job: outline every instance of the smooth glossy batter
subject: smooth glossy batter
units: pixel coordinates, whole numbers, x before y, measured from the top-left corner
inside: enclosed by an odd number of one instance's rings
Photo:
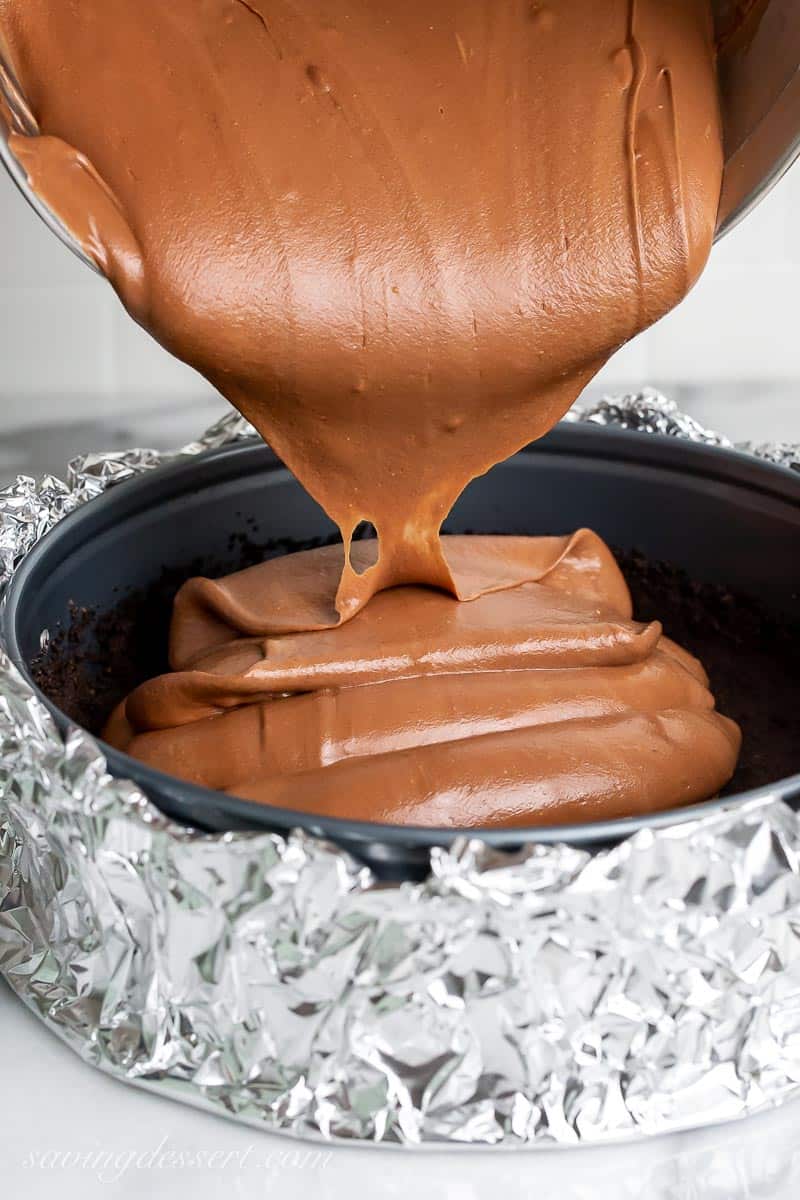
[[[283,561],[221,584],[192,583],[179,599],[173,633],[173,676],[145,686],[127,705],[134,732],[159,738],[177,772],[191,721],[197,741],[214,733],[213,781],[268,802],[379,818],[451,824],[573,818],[582,803],[603,811],[669,805],[714,792],[732,772],[736,753],[729,725],[685,696],[673,707],[672,672],[637,684],[636,663],[659,673],[658,632],[631,626],[619,577],[601,602],[575,584],[568,597],[547,582],[538,543],[441,542],[438,528],[467,482],[552,426],[614,349],[676,304],[698,276],[712,244],[722,167],[710,14],[704,0],[507,0],[307,0],[301,6],[281,0],[0,0],[0,24],[7,57],[31,106],[12,143],[34,185],[108,275],[130,312],[170,349],[206,374],[255,424],[342,530],[346,551]],[[586,736],[559,748],[560,704],[585,709]],[[376,526],[378,545],[349,544],[364,519]],[[229,780],[227,760],[253,763],[253,778]],[[294,740],[277,749],[278,730],[304,723]],[[276,765],[284,752],[297,773],[290,786]],[[307,693],[287,701],[264,700],[278,690]],[[508,672],[506,700],[496,673]]]
[[[432,825],[522,825],[619,816],[700,800],[718,791],[733,771],[740,744],[738,727],[717,713],[702,664],[663,636],[660,625],[633,622],[629,592],[609,550],[596,535],[585,529],[569,538],[444,538],[448,560],[463,567],[467,561],[526,574],[530,581],[462,603],[432,588],[403,587],[383,592],[344,626],[311,630],[305,606],[314,594],[329,595],[341,568],[341,546],[276,559],[221,581],[191,580],[177,596],[171,636],[171,673],[144,684],[113,714],[105,738],[152,766],[183,778],[270,804],[359,819]]]

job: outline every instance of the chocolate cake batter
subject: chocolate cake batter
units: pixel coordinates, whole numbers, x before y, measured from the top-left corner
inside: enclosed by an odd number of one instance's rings
[[[700,665],[630,618],[628,594],[607,550],[588,532],[565,542],[439,538],[440,525],[467,482],[551,427],[613,350],[679,302],[701,271],[713,238],[722,166],[711,19],[705,0],[507,0],[310,0],[298,7],[281,0],[0,0],[4,50],[31,108],[11,143],[34,186],[108,276],[131,313],[171,350],[203,372],[259,429],[342,530],[344,550],[291,557],[219,583],[193,581],[177,600],[172,640],[172,675],[143,686],[112,721],[111,739],[173,771],[264,801],[378,819],[457,824],[559,820],[672,805],[714,793],[734,771],[739,731],[714,713]],[[375,525],[377,542],[350,544],[361,521]]]

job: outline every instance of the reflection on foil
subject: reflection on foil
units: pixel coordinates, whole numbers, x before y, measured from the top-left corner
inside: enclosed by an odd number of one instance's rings
[[[654,433],[731,449],[732,444],[726,437],[705,428],[696,420],[687,414],[680,411],[676,403],[651,388],[645,388],[641,392],[615,397],[605,397],[589,407],[576,406],[567,416],[567,420],[578,421],[647,433]]]
[[[656,833],[647,831],[598,856],[564,846],[533,847],[516,856],[501,855],[474,841],[432,853],[430,877],[423,884],[380,885],[342,850],[306,835],[201,835],[167,822],[130,783],[112,779],[95,742],[79,730],[63,741],[46,710],[0,652],[0,969],[19,996],[89,1062],[131,1082],[267,1129],[308,1137],[393,1143],[568,1144],[624,1139],[731,1119],[775,1105],[800,1091],[800,822],[787,806],[768,799]],[[0,495],[0,583],[7,582],[21,556],[64,515],[114,483],[172,460],[149,451],[89,455],[71,465],[68,482],[22,478]],[[583,418],[727,445],[653,392],[597,405]],[[181,455],[250,435],[245,423],[231,415]]]
[[[783,442],[774,443],[748,444],[745,448],[758,457],[782,466],[800,472],[800,450],[797,445]]]

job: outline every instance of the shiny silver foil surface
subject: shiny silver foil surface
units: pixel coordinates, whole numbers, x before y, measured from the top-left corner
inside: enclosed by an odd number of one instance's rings
[[[576,406],[567,416],[567,420],[578,421],[647,433],[654,433],[732,449],[732,443],[724,436],[707,429],[689,415],[680,411],[675,401],[667,398],[652,388],[645,388],[640,392],[614,397],[605,397],[589,407]]]
[[[112,779],[96,742],[76,729],[65,742],[43,706],[0,650],[0,970],[21,999],[89,1063],[131,1083],[263,1128],[300,1137],[373,1143],[538,1146],[627,1139],[741,1117],[800,1094],[800,821],[786,805],[769,798],[658,832],[647,831],[596,856],[565,846],[535,846],[516,856],[497,854],[475,840],[432,853],[430,877],[421,884],[382,885],[337,847],[305,835],[204,835],[169,823],[131,783]],[[158,467],[166,457],[138,450],[87,456],[71,464],[67,481],[22,478],[0,495],[0,588],[26,551],[65,514],[120,480]],[[654,393],[603,402],[576,418],[728,445]],[[192,454],[252,433],[244,421],[231,415],[180,454]],[[788,447],[774,451],[776,460],[797,465],[800,454]]]

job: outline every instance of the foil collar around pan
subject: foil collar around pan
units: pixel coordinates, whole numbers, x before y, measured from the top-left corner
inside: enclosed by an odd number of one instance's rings
[[[368,1142],[533,1145],[626,1139],[740,1117],[800,1094],[800,821],[784,803],[768,799],[658,832],[645,831],[610,851],[593,856],[568,846],[532,847],[517,856],[500,855],[475,840],[432,853],[430,877],[422,884],[377,885],[368,871],[335,846],[305,835],[202,835],[169,823],[132,784],[111,778],[96,742],[77,729],[64,742],[47,712],[0,650],[0,970],[22,1000],[89,1063],[127,1081],[269,1130],[305,1137]],[[136,450],[85,456],[71,464],[67,481],[22,478],[0,495],[0,587],[21,558],[64,515],[115,483],[175,458]],[[572,418],[728,445],[656,393],[606,400]],[[251,435],[250,426],[232,414],[180,454],[192,454]],[[797,447],[759,448],[759,453],[792,467],[800,461]]]

